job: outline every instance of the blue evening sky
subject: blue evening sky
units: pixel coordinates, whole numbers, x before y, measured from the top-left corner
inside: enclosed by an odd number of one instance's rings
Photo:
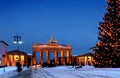
[[[23,44],[19,46],[21,51],[22,50],[28,52],[32,52],[32,43],[36,42],[43,43],[47,43],[50,38],[51,34],[53,34],[54,38],[57,40],[59,44],[70,44],[72,47],[72,55],[81,54],[88,52],[90,47],[95,46],[95,44],[97,40],[97,34],[98,30],[97,28],[99,24],[100,21],[102,21],[102,18],[105,12],[106,0],[0,0],[0,40],[4,40],[5,42],[9,44],[9,50],[13,50],[16,49],[16,45],[13,44],[13,36],[17,34],[21,36],[23,41]]]

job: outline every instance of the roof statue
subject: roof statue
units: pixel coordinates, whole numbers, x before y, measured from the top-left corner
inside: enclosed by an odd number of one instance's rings
[[[54,39],[53,35],[51,35],[51,37],[49,41],[48,40],[48,44],[54,44],[55,43],[56,45],[57,41],[57,40]]]

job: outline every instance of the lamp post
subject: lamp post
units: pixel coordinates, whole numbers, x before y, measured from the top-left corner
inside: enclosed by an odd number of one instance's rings
[[[18,57],[18,62],[20,62],[20,58],[19,51],[19,44],[22,44],[23,43],[21,39],[21,36],[15,35],[14,38],[14,42],[13,43],[17,45],[18,54],[19,58]]]
[[[22,44],[23,43],[21,39],[21,36],[16,35],[15,37],[14,35],[14,44],[17,44],[18,56],[18,62],[16,63],[17,69],[18,73],[19,71],[19,77],[20,75],[20,71],[22,70],[20,62],[20,59],[19,48],[18,44]]]

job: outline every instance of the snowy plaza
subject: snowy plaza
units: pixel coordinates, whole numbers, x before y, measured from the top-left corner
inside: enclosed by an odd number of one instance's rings
[[[21,72],[21,77],[19,78],[120,78],[120,73],[119,75],[120,71],[120,68],[95,68],[92,66],[83,66],[82,68],[78,68],[76,69],[71,66],[58,66],[56,67],[47,68],[43,68],[33,69],[35,68],[27,69],[25,67],[24,71]],[[7,66],[6,71],[5,73],[1,73],[3,72],[3,68],[0,68],[0,73],[1,71],[0,75],[0,78],[18,78],[18,73],[14,70],[16,70],[15,67],[8,67]],[[26,70],[30,72],[30,74],[26,74],[26,76],[24,76],[23,77],[22,72],[26,71]]]
[[[94,1],[88,0],[0,0],[0,58],[0,78],[120,78],[120,0],[92,0]]]

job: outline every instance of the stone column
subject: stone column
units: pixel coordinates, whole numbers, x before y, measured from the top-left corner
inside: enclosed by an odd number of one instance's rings
[[[21,57],[20,53],[18,56],[19,56],[19,60],[20,64],[22,64]]]
[[[40,64],[43,64],[43,52],[41,50],[40,55]]]
[[[28,55],[24,55],[24,64],[27,65],[28,61]]]
[[[15,66],[14,59],[14,53],[12,56],[12,64],[13,62],[12,66]]]
[[[59,52],[57,52],[57,64],[59,64],[59,59],[60,55],[59,57]]]
[[[62,50],[60,53],[60,57],[61,59],[60,60],[61,64],[64,64],[65,60],[64,62],[64,52]]]
[[[55,64],[58,64],[58,54],[56,50],[54,54],[55,58]]]
[[[33,64],[36,64],[36,52],[33,52]]]
[[[9,53],[7,56],[7,66],[9,66],[10,65],[9,60]]]
[[[86,55],[85,58],[85,65],[88,65],[87,61],[88,62],[87,60],[88,58]]]
[[[49,65],[50,63],[50,55],[48,51],[46,51],[46,60]]]
[[[3,59],[3,65],[5,65],[6,67],[7,63],[7,55],[9,54],[5,54],[4,58]]]
[[[66,63],[69,64],[70,64],[70,52],[68,50],[66,53]]]
[[[86,62],[88,66],[88,57],[87,55],[87,59]]]

